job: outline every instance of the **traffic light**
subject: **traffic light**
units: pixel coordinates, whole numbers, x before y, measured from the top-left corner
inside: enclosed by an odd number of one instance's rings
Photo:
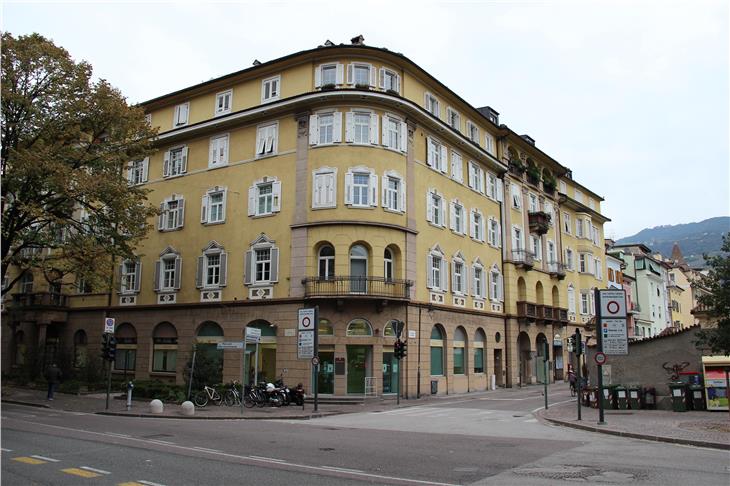
[[[575,347],[574,346],[574,338],[573,336],[569,336],[567,339],[567,351],[570,352],[574,352]]]
[[[394,355],[395,359],[400,360],[401,356],[401,348],[402,344],[400,340],[396,340],[395,344],[394,345]]]
[[[407,355],[407,343],[406,341],[402,341],[401,343],[400,350],[401,358],[405,358]]]
[[[108,333],[104,333],[102,336],[102,348],[101,357],[104,361],[108,359],[109,349],[109,339],[110,335]]]
[[[117,346],[117,342],[116,338],[112,335],[109,336],[108,345],[108,360],[112,362],[115,361]]]

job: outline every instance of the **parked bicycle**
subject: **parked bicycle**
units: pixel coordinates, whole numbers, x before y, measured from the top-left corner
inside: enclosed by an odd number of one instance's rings
[[[234,381],[224,395],[224,402],[226,406],[232,406],[241,404],[241,395],[239,391],[239,383],[236,381]]]
[[[216,389],[212,387],[205,385],[202,390],[195,395],[193,401],[196,406],[201,407],[205,407],[210,401],[219,406],[220,406],[223,401],[223,399]]]

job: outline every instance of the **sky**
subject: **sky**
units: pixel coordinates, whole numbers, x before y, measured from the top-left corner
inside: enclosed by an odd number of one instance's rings
[[[404,54],[475,107],[488,105],[500,112],[500,121],[521,134],[530,134],[539,148],[573,171],[573,178],[606,199],[601,209],[612,221],[605,226],[605,235],[616,239],[632,235],[646,227],[693,222],[730,214],[729,86],[730,2],[720,0],[500,1],[303,1],[151,2],[135,1],[19,2],[3,1],[1,29],[16,36],[38,32],[68,50],[75,59],[91,62],[96,76],[109,80],[134,104],[213,78],[249,67],[255,59],[263,62],[323,44],[328,39],[339,45],[362,33],[367,45],[386,48]]]

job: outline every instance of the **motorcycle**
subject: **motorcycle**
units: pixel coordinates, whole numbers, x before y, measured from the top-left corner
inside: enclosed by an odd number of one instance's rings
[[[291,391],[291,399],[295,404],[299,406],[303,406],[306,396],[304,388],[302,383],[298,383],[296,388]]]
[[[265,393],[267,398],[267,402],[272,406],[277,407],[281,407],[284,403],[285,398],[280,388],[275,387],[273,383],[266,383]]]
[[[283,400],[283,405],[287,406],[291,404],[292,400],[292,394],[290,389],[283,383],[283,378],[280,378],[273,383],[275,387],[280,390]]]

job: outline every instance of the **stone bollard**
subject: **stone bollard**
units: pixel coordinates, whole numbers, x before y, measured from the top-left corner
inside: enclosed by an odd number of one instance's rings
[[[181,411],[182,415],[191,416],[195,415],[194,414],[195,409],[194,404],[190,401],[186,401],[181,404]]]
[[[159,399],[155,399],[150,402],[149,408],[150,406],[150,413],[155,414],[162,414],[163,412],[163,404]]]

